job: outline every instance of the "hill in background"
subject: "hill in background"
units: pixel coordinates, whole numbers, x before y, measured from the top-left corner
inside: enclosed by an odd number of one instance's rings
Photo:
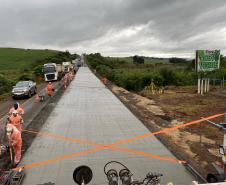
[[[6,48],[5,48],[0,48],[0,99],[8,96],[10,91],[11,91],[12,87],[17,81],[30,79],[35,81],[39,83],[43,81],[43,71],[42,73],[43,64],[51,62],[56,63],[61,63],[65,61],[70,61],[76,58],[78,56],[75,54],[71,54],[67,51],[64,52],[60,51],[51,50],[45,49],[41,50],[31,49]]]
[[[24,70],[22,69],[30,68],[35,61],[44,59],[55,55],[59,52],[58,51],[50,50],[42,50],[26,49],[8,48],[0,48],[0,72],[3,70],[10,70],[19,69]]]

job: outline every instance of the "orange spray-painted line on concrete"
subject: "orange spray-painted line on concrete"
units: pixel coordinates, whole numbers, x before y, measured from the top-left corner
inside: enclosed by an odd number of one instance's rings
[[[179,160],[175,158],[170,157],[166,157],[155,155],[150,153],[146,153],[142,151],[138,151],[129,149],[118,148],[112,147],[111,148],[107,148],[112,150],[114,151],[118,151],[122,152],[129,153],[145,157],[156,159],[163,161],[167,161],[175,163],[186,163],[186,161]]]
[[[204,121],[209,120],[225,115],[223,112],[222,114],[218,114],[204,118],[197,120],[186,123],[182,125],[179,125],[174,127],[168,128],[155,132],[142,135],[127,139],[118,141],[110,145],[108,145],[109,147],[116,146],[129,143],[129,142],[133,142],[138,140],[147,138],[152,136],[161,134],[173,131],[181,128],[185,128],[185,127],[197,124]]]
[[[105,148],[99,147],[97,148],[95,148],[87,150],[81,152],[77,152],[72,154],[61,156],[56,157],[48,160],[43,161],[30,164],[18,167],[13,169],[14,170],[19,170],[22,168],[27,169],[31,169],[31,168],[43,165],[45,165],[57,162],[63,160],[84,155],[89,155],[87,154],[92,153],[103,150]],[[169,161],[175,163],[186,163],[185,161],[181,161],[174,158],[167,157],[163,157],[155,155],[142,152],[133,150],[126,149],[112,148],[110,149],[117,151],[121,151],[134,154],[139,155],[146,157],[157,159],[164,161]]]
[[[24,129],[23,132],[31,133],[36,134],[40,136],[45,136],[53,138],[62,140],[67,141],[78,143],[83,144],[88,144],[93,146],[102,147],[102,149],[104,145],[99,144],[89,141],[81,140],[70,138],[65,137],[63,136],[50,133],[44,132],[39,132],[31,130]]]
[[[102,150],[102,148],[98,147],[100,148],[95,148],[87,150],[81,152],[77,152],[72,154],[61,156],[56,157],[51,159],[39,162],[26,165],[15,168],[12,170],[20,170],[22,168],[29,169],[37,166],[44,165],[56,162],[62,160],[74,157],[82,156],[83,155],[87,155],[87,154],[95,152],[99,150]]]
[[[167,157],[158,156],[153,154],[143,152],[134,150],[118,148],[110,147],[108,145],[104,145],[96,143],[89,141],[84,141],[71,138],[65,138],[65,137],[53,134],[45,133],[42,132],[42,133],[34,131],[28,130],[24,130],[24,132],[33,133],[42,136],[52,137],[53,138],[63,140],[74,142],[76,143],[87,144],[94,146],[98,146],[102,148],[103,149],[109,149],[114,151],[118,151],[128,153],[130,153],[145,157],[153,158],[161,160],[173,162],[180,163],[184,163],[184,161],[181,161],[175,158]]]
[[[146,134],[132,138],[124,140],[119,141],[114,143],[110,145],[104,146],[104,148],[111,149],[109,148],[113,148],[113,146],[116,146],[131,142],[132,142],[149,137],[159,134],[166,133],[172,131],[192,125],[202,122],[206,120],[210,120],[224,115],[224,113],[220,114],[218,114],[208,117],[197,120],[181,125],[176,126],[171,128],[164,129],[160,131],[152,133]],[[53,163],[58,161],[73,157],[84,155],[95,152],[101,150],[103,150],[103,147],[99,147],[100,148],[95,148],[81,152],[79,152],[63,156],[58,157],[48,160],[27,165],[16,168],[15,169],[15,170],[19,170],[21,168],[31,168],[35,166],[39,166],[41,165]],[[136,154],[143,154],[147,156],[148,157],[157,157],[151,154],[146,154],[143,152],[141,152],[135,151]],[[129,151],[134,153],[135,152],[127,149],[116,149],[121,151],[123,150],[129,152]],[[178,161],[179,163],[184,162],[182,161]],[[158,158],[161,156],[157,156]]]

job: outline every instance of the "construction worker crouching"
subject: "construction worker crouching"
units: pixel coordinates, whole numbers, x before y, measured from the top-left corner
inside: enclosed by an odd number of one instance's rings
[[[21,133],[15,126],[11,124],[7,124],[6,128],[6,132],[9,140],[10,148],[12,145],[12,147],[14,151],[15,156],[14,159],[14,164],[16,165],[20,162],[21,158],[21,154],[22,142]]]
[[[54,90],[53,86],[51,82],[49,82],[46,89],[47,89],[47,92],[48,96],[52,96],[52,94]]]
[[[12,114],[9,118],[9,120],[8,120],[10,124],[14,125],[21,133],[22,131],[22,127],[23,121],[22,117],[18,114],[16,110],[15,109],[12,113]]]

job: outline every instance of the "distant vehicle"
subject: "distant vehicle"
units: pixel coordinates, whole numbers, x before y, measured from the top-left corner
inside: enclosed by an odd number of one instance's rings
[[[76,60],[72,60],[71,64],[72,63],[74,66],[76,64]]]
[[[81,67],[82,65],[81,58],[77,58],[75,61],[75,64],[77,68]]]
[[[60,64],[56,64],[57,68],[57,72],[60,73],[63,71],[63,66]]]
[[[72,66],[71,62],[63,62],[62,65],[63,71],[64,73],[68,73],[70,70],[70,69]]]
[[[81,67],[82,65],[82,64],[81,60],[78,60],[77,65],[77,67]]]
[[[61,68],[57,67],[57,64],[55,63],[46,63],[48,64],[44,64],[44,77],[46,82],[52,81],[56,81],[60,79],[62,74],[61,75],[62,71],[63,70],[57,71]]]
[[[56,64],[57,68],[58,76],[58,80],[60,80],[63,76],[63,72],[64,74],[63,69],[63,65],[61,64]]]
[[[30,98],[32,95],[37,93],[37,89],[36,84],[35,82],[28,80],[30,81],[20,81],[13,87],[12,92],[12,97],[13,99],[21,97],[26,97]]]

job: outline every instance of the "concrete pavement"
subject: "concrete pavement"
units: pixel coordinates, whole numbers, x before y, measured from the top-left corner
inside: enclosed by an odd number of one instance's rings
[[[75,79],[68,88],[53,110],[40,132],[41,133],[49,133],[84,141],[88,140],[97,143],[108,145],[118,141],[149,133],[149,130],[120,102],[91,72],[87,67],[82,67],[78,72]],[[177,185],[189,185],[194,178],[181,164],[163,160],[144,157],[132,153],[128,153],[106,149],[98,149],[88,153],[82,151],[91,150],[98,147],[71,141],[57,137],[52,137],[48,135],[44,135],[36,138],[23,158],[20,165],[25,165],[36,164],[25,170],[26,174],[23,185],[43,184],[49,182],[55,183],[57,185],[69,185],[74,184],[72,177],[73,171],[79,165],[89,165],[93,171],[94,177],[90,184],[108,184],[102,168],[108,161],[115,160],[123,163],[132,171],[136,179],[144,178],[146,174],[150,171],[163,173],[162,184],[170,181]],[[175,158],[155,137],[151,137],[143,139],[117,146],[117,148],[123,148],[136,150],[160,156]],[[78,152],[82,152],[74,155],[68,155]],[[55,158],[59,156],[63,156],[60,158]],[[50,159],[54,160],[48,161]]]

